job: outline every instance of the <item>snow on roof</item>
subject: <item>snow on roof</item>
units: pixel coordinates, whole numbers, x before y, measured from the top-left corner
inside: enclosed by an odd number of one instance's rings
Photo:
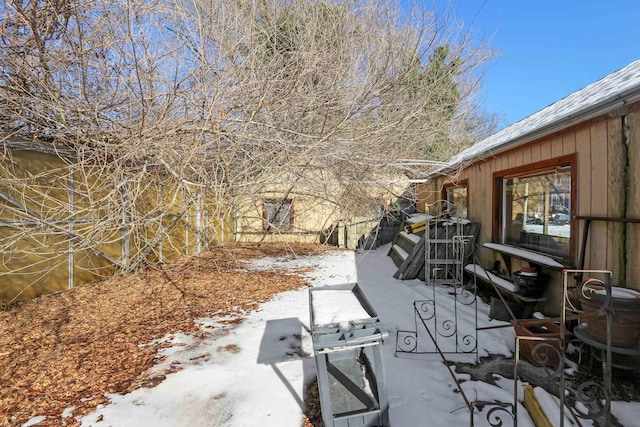
[[[565,128],[578,122],[592,118],[606,111],[640,99],[640,60],[636,60],[622,69],[618,70],[533,114],[458,153],[449,160],[449,166],[439,170],[442,171],[469,161],[488,157],[496,154],[508,148],[522,144]]]
[[[430,219],[435,218],[431,215],[421,213],[417,213],[415,214],[411,214],[406,218],[406,222],[413,224],[417,223]]]

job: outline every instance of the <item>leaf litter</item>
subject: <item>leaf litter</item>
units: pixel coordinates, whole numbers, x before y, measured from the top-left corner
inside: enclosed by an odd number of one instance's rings
[[[78,418],[95,410],[97,406],[108,403],[107,393],[127,393],[141,387],[152,387],[162,381],[167,374],[181,368],[174,364],[161,373],[150,369],[162,361],[159,350],[173,344],[160,338],[178,332],[203,336],[211,331],[195,320],[209,316],[225,317],[226,326],[240,323],[243,313],[270,299],[274,294],[307,286],[299,271],[283,270],[255,271],[244,268],[244,261],[267,256],[310,255],[327,250],[323,246],[299,244],[235,244],[218,247],[207,253],[182,258],[173,263],[150,266],[136,272],[81,286],[69,291],[28,301],[0,312],[0,385],[0,426],[18,426],[37,416],[45,417],[38,426],[79,426]]]

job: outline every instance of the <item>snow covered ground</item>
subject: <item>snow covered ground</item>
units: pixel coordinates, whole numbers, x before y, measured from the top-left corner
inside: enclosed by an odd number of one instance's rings
[[[125,395],[109,395],[112,403],[98,409],[81,420],[83,426],[226,427],[300,427],[302,423],[304,387],[316,376],[309,326],[309,290],[303,289],[280,294],[270,302],[261,305],[259,310],[249,313],[242,323],[233,327],[225,326],[220,319],[201,319],[203,330],[210,331],[205,338],[176,334],[165,338],[172,346],[162,351],[166,358],[158,369],[178,363],[182,370],[166,376],[165,381],[152,388],[140,389]],[[395,356],[396,331],[415,328],[412,301],[433,297],[431,290],[421,281],[402,281],[392,278],[396,268],[387,256],[388,245],[377,250],[364,253],[337,251],[307,258],[271,258],[255,260],[251,265],[254,269],[314,266],[314,270],[305,274],[314,286],[319,286],[357,282],[376,311],[389,336],[383,347],[391,426],[398,427],[425,425],[442,426],[469,426],[469,414],[452,378],[439,356],[431,355],[417,357]],[[470,379],[467,374],[459,374],[466,394],[470,399],[512,401],[513,381],[499,377],[495,385]],[[479,355],[499,354],[511,356],[514,345],[514,333],[512,328],[482,330],[478,333]],[[640,403],[613,403],[614,414],[622,420],[637,421]],[[497,325],[497,321],[488,321],[489,306],[479,302],[478,307],[478,326]],[[534,426],[524,407],[519,405],[519,426]],[[479,416],[477,425],[486,425],[485,413]]]

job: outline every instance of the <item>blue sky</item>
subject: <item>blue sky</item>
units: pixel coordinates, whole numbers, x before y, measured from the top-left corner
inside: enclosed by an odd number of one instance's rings
[[[586,0],[580,1],[548,0],[456,0],[453,5],[457,20],[463,21],[466,28],[471,29],[476,38],[487,40],[492,48],[500,55],[488,65],[483,92],[482,105],[488,112],[499,114],[501,128],[516,122],[568,95],[640,58],[640,0]],[[431,7],[433,0],[423,0],[426,7]],[[446,4],[446,0],[437,0],[438,5]]]

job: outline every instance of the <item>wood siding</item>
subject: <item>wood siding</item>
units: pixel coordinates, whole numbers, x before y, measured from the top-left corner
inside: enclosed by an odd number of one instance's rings
[[[494,176],[502,171],[562,157],[575,155],[576,167],[572,212],[576,216],[590,216],[640,219],[640,102],[624,110],[578,124],[566,130],[528,143],[522,146],[470,164],[457,176],[457,180],[468,180],[469,202],[469,220],[481,223],[480,244],[491,241],[494,237],[496,200]],[[640,224],[592,221],[585,253],[585,269],[612,270],[615,284],[640,290]],[[572,263],[578,265],[584,228],[584,220],[573,220],[571,239]],[[500,256],[489,250],[481,248],[478,252],[481,264],[489,266]],[[550,294],[552,300],[557,299],[561,286],[561,272],[551,272],[553,279]],[[448,180],[443,177],[438,180],[438,186],[442,187]],[[560,301],[551,301],[549,311],[557,311],[553,306]]]

